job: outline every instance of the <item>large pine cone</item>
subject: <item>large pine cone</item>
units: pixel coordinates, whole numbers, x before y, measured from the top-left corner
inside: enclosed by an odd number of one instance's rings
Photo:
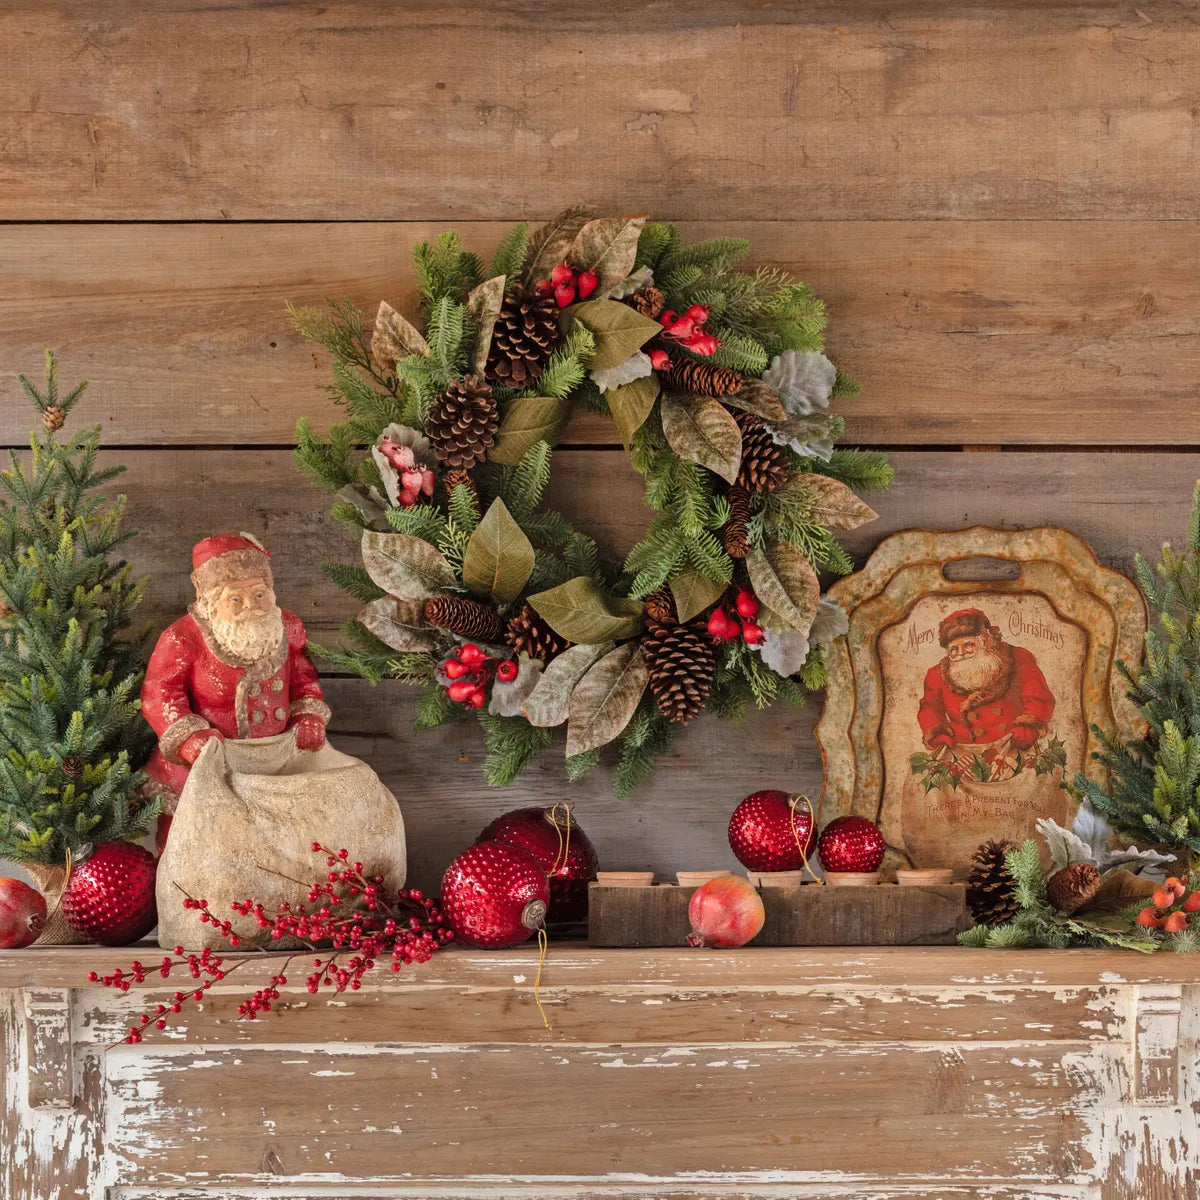
[[[649,685],[661,712],[673,723],[684,724],[700,714],[706,706],[713,687],[716,663],[712,642],[699,622],[684,624],[667,624],[650,619],[640,640],[649,675]]]
[[[700,362],[693,359],[672,357],[667,367],[658,373],[664,388],[668,391],[713,397],[720,397],[733,395],[741,391],[745,382],[742,374],[730,368],[707,362]]]
[[[530,604],[526,603],[518,613],[509,620],[504,636],[505,643],[519,654],[523,652],[533,659],[539,659],[545,665],[570,646],[570,642],[560,637]]]
[[[1080,862],[1071,864],[1057,871],[1047,880],[1046,891],[1047,900],[1056,909],[1068,915],[1074,913],[1094,898],[1101,888],[1102,880],[1098,868],[1092,863]]]
[[[731,511],[731,517],[721,531],[722,542],[727,554],[732,558],[744,559],[749,551],[748,524],[752,516],[749,494],[744,487],[732,486],[728,489],[727,496]]]
[[[1014,919],[1018,911],[1015,895],[1015,882],[1008,870],[1005,860],[1006,853],[1013,848],[1011,842],[992,840],[982,844],[974,853],[968,878],[966,900],[976,924],[990,926],[1005,924]]]
[[[525,290],[518,290],[506,297],[493,329],[492,339],[485,368],[485,378],[495,385],[518,389],[524,388],[538,379],[561,338],[558,321],[559,311],[553,298]]]
[[[467,597],[448,595],[433,597],[426,600],[424,606],[424,617],[429,624],[469,640],[495,643],[500,639],[503,629],[503,624],[497,612],[487,605]]]
[[[490,387],[477,376],[471,375],[452,382],[434,402],[424,430],[440,462],[452,468],[469,469],[484,459],[495,441],[499,425],[499,409]]]
[[[733,415],[742,433],[742,458],[735,485],[751,492],[774,492],[786,482],[790,473],[790,461],[782,448],[776,445],[761,419],[747,412],[738,412]]]

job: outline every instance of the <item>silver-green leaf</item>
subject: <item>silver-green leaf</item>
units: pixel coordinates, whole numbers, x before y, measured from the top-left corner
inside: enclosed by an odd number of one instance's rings
[[[591,645],[573,645],[553,659],[545,669],[534,690],[526,699],[523,706],[523,713],[532,726],[546,728],[559,726],[567,720],[570,698],[575,686],[592,665],[613,648],[611,641]]]
[[[434,546],[415,536],[366,530],[362,534],[361,549],[363,563],[372,581],[392,595],[402,600],[423,600],[455,584],[455,573],[449,562]]]
[[[741,431],[731,414],[715,398],[699,396],[684,396],[667,393],[663,398],[660,408],[664,433],[669,444],[679,455],[703,466],[732,483],[737,477],[742,451]]]
[[[587,576],[578,576],[554,588],[529,596],[528,601],[538,613],[561,637],[576,643],[591,644],[633,637],[640,631],[643,606],[636,600],[605,595],[594,580]]]
[[[786,543],[776,542],[765,547],[753,547],[745,560],[753,589],[762,606],[759,616],[760,623],[779,632],[787,630],[808,634],[816,615],[819,598],[819,581],[810,563],[802,554]]]
[[[357,621],[389,647],[399,652],[425,652],[433,650],[435,646],[434,631],[423,622],[422,605],[420,601],[401,600],[394,596],[386,596],[370,602],[357,615]]]
[[[611,651],[589,669],[572,691],[569,704],[566,756],[571,757],[611,742],[622,732],[635,712],[648,682],[648,673],[638,642],[629,642]]]

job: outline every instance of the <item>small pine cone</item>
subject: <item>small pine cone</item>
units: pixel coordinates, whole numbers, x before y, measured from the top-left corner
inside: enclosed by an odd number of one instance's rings
[[[673,624],[678,620],[673,595],[668,587],[662,587],[654,591],[647,596],[644,602],[646,615],[651,620],[658,623],[668,625]]]
[[[63,773],[69,778],[79,778],[83,773],[85,765],[84,760],[78,755],[74,754],[70,754],[63,759],[61,766]]]
[[[731,511],[731,517],[724,527],[721,534],[723,546],[731,558],[744,559],[749,552],[748,525],[752,515],[749,493],[742,487],[732,486],[728,489],[727,496]]]
[[[735,485],[750,492],[774,492],[786,482],[790,473],[789,459],[783,449],[776,445],[761,419],[749,413],[739,411],[733,415],[742,433],[742,458]]]
[[[476,600],[460,596],[449,595],[429,598],[424,603],[424,617],[429,624],[470,640],[494,643],[499,640],[503,629],[503,623],[494,609]]]
[[[1005,856],[1012,847],[1011,842],[992,840],[982,844],[974,853],[968,877],[966,897],[968,906],[977,924],[988,926],[1004,924],[1014,919],[1018,911],[1015,895],[1015,882],[1007,868]]]
[[[1056,909],[1068,915],[1080,909],[1096,896],[1100,889],[1102,880],[1098,868],[1091,863],[1077,862],[1057,871],[1047,879],[1046,890],[1047,900]]]
[[[485,378],[492,384],[517,389],[524,388],[538,379],[561,339],[558,307],[552,297],[521,289],[507,296],[495,323],[485,368]]]
[[[517,654],[525,653],[532,659],[538,659],[545,665],[570,646],[570,642],[560,637],[530,604],[526,603],[518,613],[510,619],[503,639]]]
[[[641,641],[641,646],[649,674],[649,685],[661,712],[671,722],[684,724],[699,715],[706,707],[714,682],[716,663],[713,646],[701,623],[667,624],[651,620],[646,625]]]
[[[481,514],[481,509],[477,487],[468,471],[461,469],[453,469],[446,472],[442,479],[442,484],[447,502],[449,502],[453,489],[459,486],[466,487],[473,497],[475,511],[477,516]]]
[[[659,372],[659,377],[665,389],[673,392],[716,397],[733,395],[741,391],[745,382],[742,374],[730,368],[711,363],[682,358],[671,358],[668,366]]]
[[[65,410],[57,405],[53,405],[44,410],[42,416],[42,422],[46,430],[50,432],[56,432],[62,428],[65,422],[66,416]]]
[[[494,443],[499,426],[499,409],[490,387],[476,376],[470,375],[451,382],[444,393],[435,400],[426,423],[425,433],[432,444],[439,461],[451,468],[469,469],[483,460]]]
[[[657,288],[649,286],[637,290],[625,298],[625,302],[642,315],[651,319],[657,319],[664,309],[666,302],[664,294]]]

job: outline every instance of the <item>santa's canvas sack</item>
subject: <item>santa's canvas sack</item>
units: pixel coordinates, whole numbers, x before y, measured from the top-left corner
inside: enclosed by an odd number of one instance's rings
[[[263,739],[208,741],[189,773],[158,869],[157,886],[160,946],[196,950],[228,944],[181,902],[186,896],[206,900],[213,916],[230,920],[246,948],[270,943],[253,918],[232,913],[231,901],[252,898],[271,912],[283,903],[305,904],[309,883],[325,878],[326,861],[311,850],[315,841],[333,850],[347,848],[351,861],[362,861],[366,875],[382,875],[391,888],[402,887],[407,869],[403,819],[397,801],[367,764],[325,745],[315,752],[296,750],[294,730]]]

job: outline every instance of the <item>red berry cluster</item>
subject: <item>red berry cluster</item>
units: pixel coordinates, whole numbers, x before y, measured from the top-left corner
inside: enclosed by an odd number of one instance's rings
[[[449,682],[444,691],[454,703],[462,703],[474,709],[482,708],[487,701],[487,685],[494,677],[502,682],[510,683],[516,680],[519,672],[518,663],[514,660],[489,657],[480,647],[472,643],[466,643],[460,649],[458,655],[444,661],[441,668]]]
[[[663,328],[663,336],[678,342],[700,357],[711,357],[721,344],[718,338],[703,329],[711,311],[704,304],[694,304],[681,316],[673,310],[664,310],[657,319]],[[650,352],[652,366],[657,370],[665,369],[670,360],[666,352],[660,349]]]
[[[329,947],[331,952],[313,958],[313,969],[306,977],[307,992],[315,994],[322,988],[359,990],[363,977],[381,960],[391,958],[391,971],[398,972],[404,964],[426,961],[455,935],[435,902],[415,888],[388,892],[382,876],[365,876],[362,862],[350,863],[348,850],[333,852],[314,841],[313,852],[326,855],[327,877],[309,887],[305,906],[281,905],[273,914],[250,898],[230,905],[237,914],[254,918],[260,929],[268,930],[271,941],[294,937],[312,948]],[[174,957],[165,955],[155,970],[165,979],[179,966],[203,983],[189,994],[195,1002],[202,1001],[205,992],[251,959],[225,966],[221,956],[206,948],[198,954],[175,947]],[[270,1010],[287,978],[291,957],[265,984],[237,1006],[238,1014],[249,1020]],[[142,1013],[139,1025],[130,1026],[125,1042],[138,1043],[149,1024],[164,1030],[170,1015],[179,1013],[189,993],[177,991],[171,1005],[158,1005],[155,1013]],[[148,978],[148,969],[135,960],[127,973],[119,968],[105,977],[91,971],[88,981],[124,991]],[[229,922],[209,914],[206,901],[186,897],[184,907],[199,912],[201,922],[212,925],[234,948],[241,942]]]
[[[735,598],[731,601],[728,594],[713,611],[707,622],[708,633],[718,643],[741,639],[748,645],[753,646],[761,644],[765,636],[763,628],[754,620],[759,611],[759,603],[749,588],[743,586],[738,589]]]
[[[544,295],[553,295],[558,307],[564,308],[578,300],[586,300],[595,290],[599,282],[598,272],[590,269],[584,270],[564,261],[553,268],[550,278],[539,282],[537,288]]]
[[[1189,928],[1192,914],[1200,913],[1200,890],[1190,891],[1185,883],[1177,877],[1170,877],[1151,896],[1152,904],[1142,909],[1136,917],[1136,923],[1140,926],[1159,929],[1166,933],[1182,933]]]

